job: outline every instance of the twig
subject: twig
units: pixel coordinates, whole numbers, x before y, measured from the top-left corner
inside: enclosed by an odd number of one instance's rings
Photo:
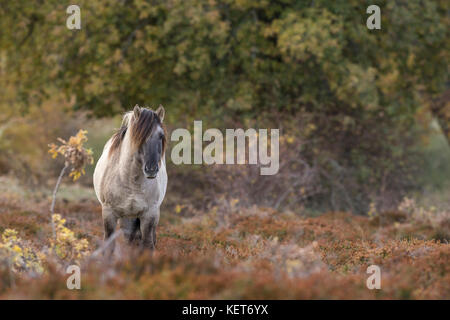
[[[113,233],[99,248],[90,255],[88,259],[89,261],[93,258],[97,257],[97,256],[105,251],[113,241],[123,233],[122,230],[118,230]]]
[[[59,188],[59,186],[66,170],[68,167],[68,165],[66,164],[61,171],[54,189],[52,197],[52,201],[50,210],[51,214],[51,222],[53,237],[56,237],[56,235],[54,223],[53,218],[54,210],[56,199],[56,195]]]

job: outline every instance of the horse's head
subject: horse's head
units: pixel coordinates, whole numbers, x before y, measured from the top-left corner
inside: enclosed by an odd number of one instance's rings
[[[132,138],[137,148],[137,153],[138,161],[142,166],[143,173],[146,178],[151,179],[155,178],[160,168],[162,158],[164,154],[166,142],[165,131],[162,123],[164,118],[165,112],[164,107],[160,105],[158,109],[155,111],[137,106],[136,105],[133,111],[133,127],[131,131]]]

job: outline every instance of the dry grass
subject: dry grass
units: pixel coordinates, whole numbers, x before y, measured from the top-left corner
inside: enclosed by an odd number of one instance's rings
[[[43,264],[47,271],[42,275],[32,277],[26,273],[16,273],[12,282],[9,270],[0,266],[0,298],[75,299],[320,299],[450,299],[450,247],[448,243],[448,212],[418,216],[415,208],[393,213],[377,213],[369,217],[356,216],[341,212],[328,213],[314,218],[301,216],[301,212],[284,213],[271,209],[258,207],[242,208],[233,204],[224,209],[215,207],[207,212],[196,211],[186,216],[169,201],[162,209],[162,216],[159,228],[157,249],[153,256],[147,253],[141,254],[135,249],[128,246],[120,239],[115,257],[109,262],[102,258],[85,260],[81,263],[82,269],[81,290],[67,290],[66,284],[67,275],[57,262],[50,259]],[[35,248],[45,248],[51,233],[47,198],[37,199],[30,196],[21,201],[16,194],[3,193],[0,197],[0,232],[7,228],[13,228]],[[79,239],[87,238],[91,252],[101,245],[102,229],[100,206],[91,196],[81,201],[75,197],[57,203],[56,210],[67,220],[66,225]],[[369,290],[366,286],[366,267],[372,264],[380,265],[382,274],[381,290]]]

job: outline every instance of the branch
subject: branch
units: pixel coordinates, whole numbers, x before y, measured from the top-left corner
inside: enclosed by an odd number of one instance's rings
[[[123,231],[121,230],[117,230],[96,250],[89,256],[88,261],[92,260],[91,259],[96,257],[103,253],[116,238],[123,234]]]
[[[52,201],[50,210],[51,214],[51,221],[53,237],[56,237],[56,235],[54,223],[53,218],[54,210],[56,199],[56,195],[63,176],[68,166],[66,163],[65,165],[61,171],[54,189],[52,196]]]

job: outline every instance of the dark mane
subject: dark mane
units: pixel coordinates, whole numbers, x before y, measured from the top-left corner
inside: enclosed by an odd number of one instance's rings
[[[163,151],[162,149],[162,154],[164,154],[166,146],[166,129],[155,112],[146,108],[140,108],[139,118],[135,119],[133,113],[131,112],[125,115],[121,127],[114,133],[109,153],[110,155],[117,150],[119,150],[128,128],[130,128],[131,142],[135,148],[140,148],[144,144],[157,125],[161,126],[165,134],[162,143]]]
[[[131,128],[131,143],[138,148],[142,146],[150,135],[154,129],[156,124],[161,124],[158,117],[157,117],[156,113],[151,110],[145,108],[141,108],[140,113],[138,119],[134,119]]]
[[[122,141],[123,140],[127,130],[127,127],[122,125],[113,135],[112,137],[112,141],[111,146],[109,151],[109,155],[110,155],[115,151],[119,149]]]

